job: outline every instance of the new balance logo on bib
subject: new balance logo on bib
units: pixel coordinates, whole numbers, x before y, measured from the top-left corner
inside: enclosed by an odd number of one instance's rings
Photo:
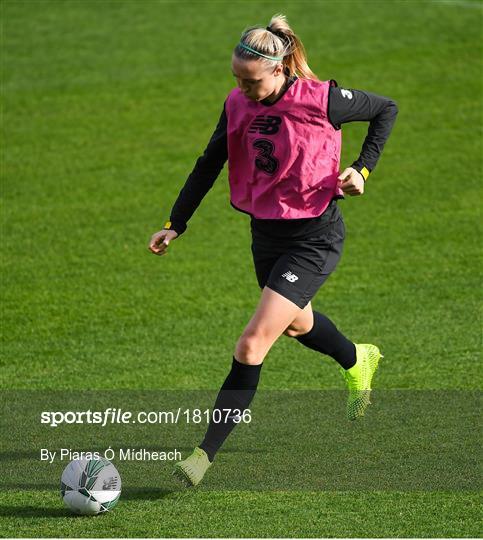
[[[280,277],[284,277],[290,282],[294,282],[299,279],[298,276],[297,276],[290,271],[288,271],[281,275],[283,276]]]

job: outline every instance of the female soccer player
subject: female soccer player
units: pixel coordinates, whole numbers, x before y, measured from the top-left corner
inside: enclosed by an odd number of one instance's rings
[[[236,344],[231,369],[218,394],[211,419],[204,439],[188,458],[176,464],[174,473],[188,485],[197,485],[213,462],[216,453],[250,404],[256,391],[264,358],[275,341],[283,334],[318,352],[331,356],[338,363],[349,389],[347,414],[350,421],[362,416],[369,402],[372,378],[382,355],[376,345],[355,344],[342,334],[326,316],[312,309],[311,300],[339,262],[346,229],[336,200],[363,194],[365,182],[377,163],[399,110],[393,100],[367,92],[340,88],[335,80],[320,81],[308,66],[304,46],[291,29],[284,15],[275,15],[266,28],[251,27],[244,31],[232,55],[232,70],[238,85],[227,96],[218,124],[204,153],[197,161],[172,209],[169,222],[150,239],[149,248],[153,254],[164,255],[170,242],[185,232],[189,220],[228,160],[231,206],[251,216],[252,252],[257,279],[262,292],[257,308]],[[369,128],[358,159],[340,173],[341,124],[351,121],[370,121]]]

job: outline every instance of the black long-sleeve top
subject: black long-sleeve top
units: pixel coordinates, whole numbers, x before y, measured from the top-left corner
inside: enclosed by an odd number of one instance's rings
[[[331,80],[328,101],[328,119],[335,129],[341,129],[342,124],[354,121],[370,121],[369,127],[358,159],[350,165],[359,172],[365,167],[370,171],[374,169],[392,129],[398,112],[397,104],[390,98],[359,90],[339,88],[335,80]],[[206,194],[210,190],[228,158],[227,131],[227,119],[225,105],[215,130],[202,156],[198,158],[194,167],[172,208],[170,216],[171,226],[180,236],[186,229],[188,222]],[[268,107],[276,103],[284,93],[271,103],[262,100],[258,102]],[[289,79],[287,88],[297,79],[295,75]],[[255,219],[252,215],[252,221],[264,221]],[[342,195],[334,198],[343,198]]]

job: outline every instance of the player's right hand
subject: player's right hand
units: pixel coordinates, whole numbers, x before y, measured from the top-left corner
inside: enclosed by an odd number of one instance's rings
[[[167,248],[171,240],[173,240],[179,236],[177,232],[171,229],[163,229],[160,231],[155,233],[151,238],[148,248],[152,253],[161,256],[167,253]]]

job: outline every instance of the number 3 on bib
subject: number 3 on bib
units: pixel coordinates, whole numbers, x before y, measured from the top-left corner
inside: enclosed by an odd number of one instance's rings
[[[279,162],[273,154],[275,149],[273,142],[267,139],[260,138],[262,139],[256,139],[253,143],[253,147],[258,150],[258,154],[255,159],[255,164],[257,168],[265,172],[270,175],[275,174],[279,167]]]

